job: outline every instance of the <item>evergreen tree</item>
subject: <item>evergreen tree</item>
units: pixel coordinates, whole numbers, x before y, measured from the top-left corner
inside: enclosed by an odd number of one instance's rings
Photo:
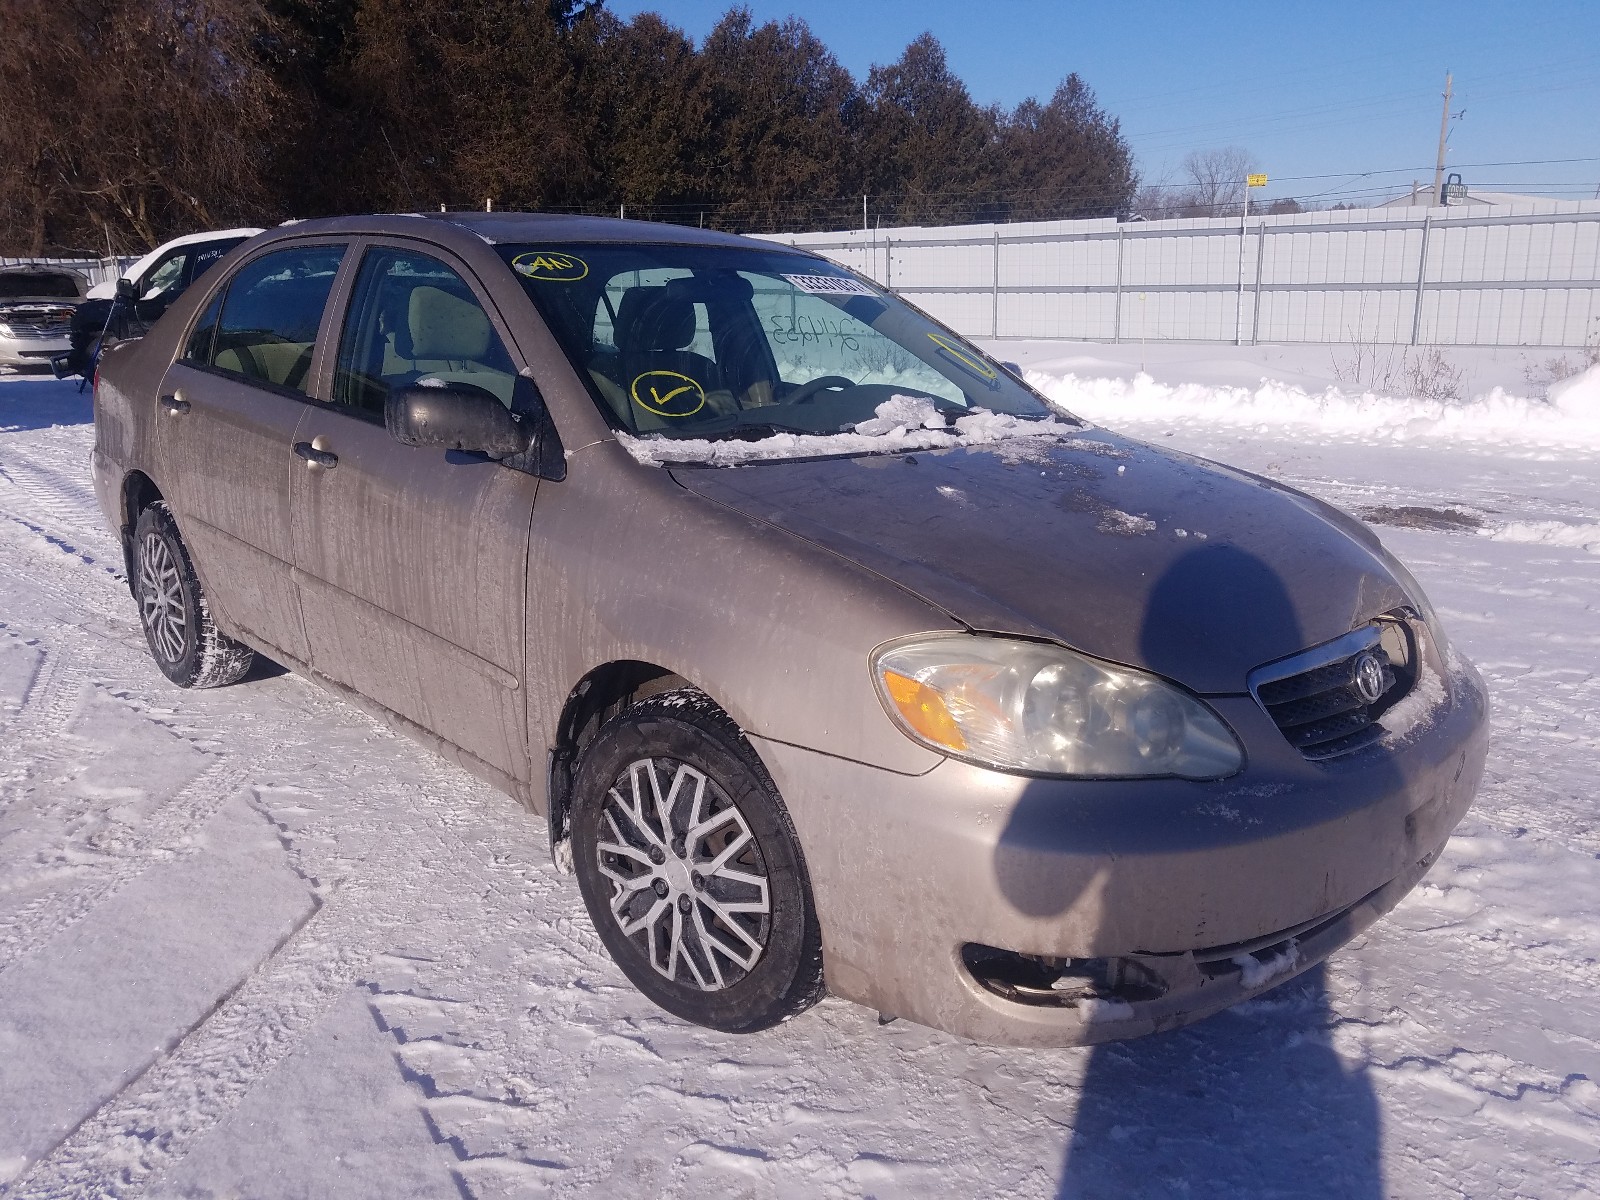
[[[837,197],[855,190],[850,131],[845,116],[858,95],[853,79],[803,21],[795,18],[754,28],[749,9],[731,9],[708,37],[701,55],[711,90],[710,135],[712,191],[724,202],[719,221],[730,227],[805,228],[818,216],[824,222],[837,219]]]
[[[710,95],[704,65],[688,36],[653,13],[643,13],[627,24],[606,13],[596,13],[575,27],[574,54],[578,73],[573,92],[572,116],[578,136],[586,147],[590,165],[582,187],[574,189],[568,203],[587,201],[602,208],[623,204],[636,206],[638,215],[647,215],[666,205],[714,205],[718,198],[708,190],[708,150]]]
[[[178,232],[336,212],[451,207],[579,208],[606,213],[625,203],[635,215],[755,231],[853,226],[861,194],[888,224],[1124,214],[1138,185],[1127,144],[1080,77],[1069,74],[1046,104],[1028,100],[1009,113],[976,104],[928,33],[859,85],[801,19],[756,24],[747,8],[729,10],[700,46],[653,12],[623,21],[593,0],[8,0],[7,35],[0,44],[0,240],[7,250],[100,245],[108,228],[121,244],[148,245]]]
[[[903,222],[935,222],[953,219],[985,219],[994,202],[1000,164],[997,157],[998,111],[976,106],[963,83],[950,70],[941,44],[927,32],[910,43],[896,63],[872,68],[867,81],[858,147],[866,187],[884,210]]]
[[[1048,105],[1026,99],[1003,123],[1000,130],[1001,188],[1008,199],[1007,220],[1043,220],[1126,215],[1138,184],[1130,150],[1116,122],[1097,107],[1092,90],[1075,74],[1069,74],[1057,88]]]

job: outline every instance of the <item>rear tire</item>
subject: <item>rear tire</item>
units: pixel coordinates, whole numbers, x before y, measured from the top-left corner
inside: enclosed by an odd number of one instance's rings
[[[134,594],[152,657],[169,680],[183,688],[210,688],[235,683],[248,672],[254,660],[253,650],[219,632],[210,616],[209,608],[189,555],[166,503],[159,501],[147,506],[139,515],[134,531]]]
[[[813,1005],[823,994],[821,938],[799,840],[771,778],[736,726],[703,692],[686,687],[650,696],[612,718],[585,749],[577,767],[571,821],[574,867],[590,917],[614,960],[635,986],[656,1004],[684,1020],[726,1032],[752,1032],[775,1025]]]

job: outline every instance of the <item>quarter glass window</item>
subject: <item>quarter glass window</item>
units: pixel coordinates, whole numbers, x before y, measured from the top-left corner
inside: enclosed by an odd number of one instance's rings
[[[209,353],[209,365],[247,380],[305,392],[318,329],[344,250],[344,246],[315,246],[282,250],[262,256],[239,268],[227,286]],[[204,316],[190,343],[189,354],[194,354],[206,320]]]
[[[481,388],[510,408],[516,373],[508,353],[479,301],[460,275],[437,259],[411,251],[378,247],[369,251],[363,260],[341,338],[334,380],[333,401],[381,419],[388,393],[393,387],[430,382],[444,382]]]

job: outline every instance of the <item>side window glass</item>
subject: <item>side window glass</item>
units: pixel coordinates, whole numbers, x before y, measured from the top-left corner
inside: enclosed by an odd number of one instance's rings
[[[333,385],[333,401],[381,420],[388,392],[395,387],[433,380],[482,388],[510,408],[516,373],[507,351],[475,295],[460,275],[437,259],[412,251],[378,247],[369,250],[362,263],[342,332]]]
[[[192,364],[209,365],[212,360],[213,346],[218,319],[222,307],[224,292],[220,290],[211,300],[197,321],[186,343],[181,360]]]
[[[177,293],[181,287],[187,255],[185,250],[180,249],[155,264],[146,275],[141,286],[140,299],[146,300]]]
[[[225,243],[207,244],[192,247],[188,267],[185,273],[185,287],[190,285],[224,257],[239,241],[230,241]]]
[[[305,392],[318,328],[344,251],[344,246],[316,246],[281,250],[254,260],[240,268],[227,285],[211,342],[209,365],[245,379]],[[191,353],[206,321],[203,315],[189,346]]]

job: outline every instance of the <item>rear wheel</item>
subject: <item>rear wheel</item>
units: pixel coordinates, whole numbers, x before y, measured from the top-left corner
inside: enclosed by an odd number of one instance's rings
[[[211,619],[207,603],[186,548],[166,503],[157,501],[143,509],[135,525],[135,595],[150,651],[159,668],[173,683],[186,688],[220,687],[237,681],[249,671],[254,657],[251,649],[221,633]]]
[[[786,810],[762,764],[731,721],[703,692],[682,688],[649,697],[613,718],[585,750],[578,768],[571,821],[575,870],[592,920],[618,966],[649,999],[683,1019],[728,1032],[750,1032],[771,1026],[813,1005],[823,992],[820,935],[798,839]]]

